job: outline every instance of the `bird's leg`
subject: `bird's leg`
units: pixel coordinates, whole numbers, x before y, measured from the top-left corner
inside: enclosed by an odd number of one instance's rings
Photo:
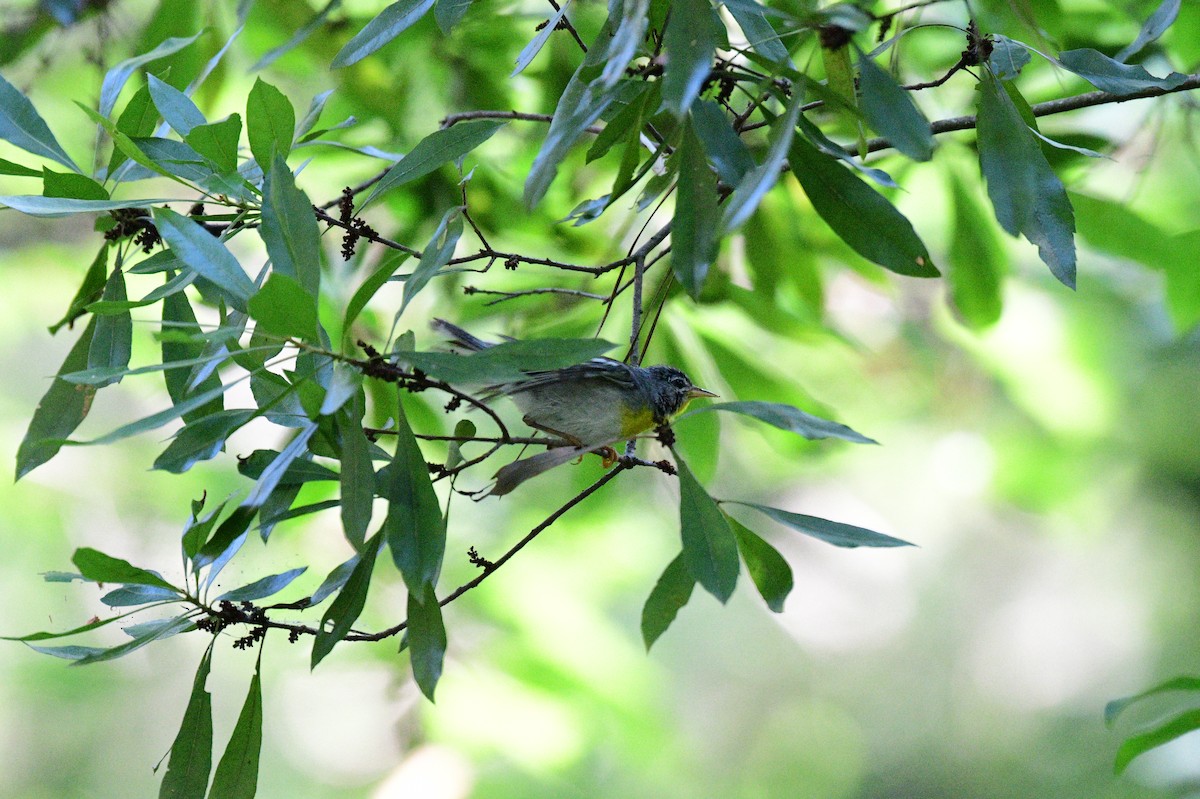
[[[585,446],[584,442],[577,437],[535,422],[529,415],[524,415],[522,421],[533,428],[561,438],[564,442],[563,446],[570,446],[581,448]],[[618,453],[610,446],[605,446],[594,451],[602,458],[602,464],[605,469],[611,468],[618,460]],[[582,462],[582,454],[576,463]]]

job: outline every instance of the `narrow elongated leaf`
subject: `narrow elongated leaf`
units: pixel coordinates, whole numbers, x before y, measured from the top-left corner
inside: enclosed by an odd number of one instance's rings
[[[308,452],[308,442],[316,431],[318,426],[316,422],[310,422],[299,431],[296,435],[280,452],[263,471],[253,489],[241,505],[246,508],[256,508],[261,506],[280,483],[293,462]]]
[[[333,69],[352,65],[386,45],[419,20],[433,6],[434,0],[398,0],[387,7],[374,18],[339,51],[330,64]]]
[[[954,174],[951,179],[954,206],[953,229],[949,251],[951,266],[948,276],[951,300],[958,317],[969,327],[979,329],[992,325],[999,319],[1002,309],[1001,290],[1004,262],[994,234],[994,226],[985,222],[984,213],[971,197],[962,181]]]
[[[733,129],[731,121],[714,101],[702,99],[693,104],[691,111],[691,124],[705,151],[708,158],[713,164],[721,180],[732,187],[738,185],[746,174],[755,168],[756,164],[746,145]]]
[[[383,530],[394,561],[411,593],[421,591],[422,586],[435,584],[441,567],[446,541],[446,528],[439,501],[434,491],[426,462],[408,423],[402,403],[397,405],[396,430],[396,449],[393,461],[376,474],[379,493],[387,500],[388,508]]]
[[[348,633],[364,607],[375,563],[381,544],[381,533],[377,533],[368,542],[357,558],[337,596],[323,617],[321,625],[313,645],[311,667],[315,668],[319,663]],[[318,601],[314,593],[314,603]]]
[[[255,286],[226,247],[192,219],[182,216],[167,208],[155,208],[154,213],[155,223],[163,239],[181,262],[217,287],[232,307],[244,313],[247,309],[247,301],[255,292]]]
[[[750,46],[761,55],[770,60],[785,64],[789,62],[788,50],[781,40],[779,35],[767,19],[763,7],[756,2],[736,2],[723,4],[741,28]]]
[[[672,450],[678,472],[680,487],[680,521],[684,561],[692,577],[722,603],[727,602],[735,588],[739,570],[738,550],[735,536],[723,512],[699,483],[678,453]]]
[[[1119,715],[1132,704],[1151,697],[1174,692],[1182,691],[1194,693],[1200,693],[1200,677],[1180,676],[1166,681],[1138,694],[1110,701],[1106,704],[1104,712],[1106,725],[1111,727],[1116,721]]]
[[[551,35],[556,30],[571,4],[571,0],[566,0],[558,7],[557,11],[547,22],[543,24],[535,37],[527,43],[518,56],[514,70],[509,77],[514,78],[527,67],[538,54]]]
[[[690,572],[681,551],[668,565],[656,583],[643,608],[641,620],[641,629],[644,643],[648,651],[674,620],[679,612],[690,600],[696,581]]]
[[[663,44],[666,61],[662,82],[663,104],[666,110],[681,118],[685,115],[699,94],[712,67],[715,50],[724,37],[724,27],[709,0],[676,0],[673,4],[663,37]]]
[[[126,105],[116,122],[115,128],[125,136],[133,138],[148,137],[152,135],[159,118],[159,113],[152,100],[148,85],[142,85]],[[113,148],[106,174],[119,181],[124,177],[124,171],[118,172],[119,167],[125,164],[127,157],[119,148]]]
[[[1001,80],[1010,80],[1016,77],[1031,60],[1030,50],[1022,43],[1001,35],[992,35],[993,43],[992,52],[988,61],[988,66],[994,75]]]
[[[26,151],[52,160],[77,173],[82,172],[59,144],[51,131],[28,98],[0,76],[0,138]]]
[[[778,613],[783,613],[786,598],[795,584],[791,568],[779,552],[762,538],[732,518],[726,517],[736,536],[739,551],[750,575],[761,596],[772,611]]]
[[[375,474],[368,441],[362,428],[361,419],[362,413],[361,402],[346,403],[336,414],[336,423],[341,443],[340,474],[341,519],[346,538],[356,550],[361,550],[364,544],[366,532],[372,516],[375,491]]]
[[[414,677],[423,694],[432,702],[437,683],[441,676],[447,643],[447,637],[441,611],[433,585],[427,584],[417,589],[410,589],[407,605],[408,613],[408,626],[406,636]]]
[[[225,392],[230,386],[218,384],[215,388],[195,394],[182,402],[177,403],[172,407],[120,427],[101,437],[87,441],[61,441],[75,445],[98,445],[110,443],[157,428],[198,408],[204,407]]]
[[[76,661],[104,652],[106,648],[76,645],[54,646],[42,646],[31,644],[25,644],[31,649],[38,652],[67,660]]]
[[[232,602],[251,601],[270,596],[282,590],[307,570],[307,566],[292,569],[282,573],[267,576],[235,589],[226,592],[217,597],[218,601],[224,600]]]
[[[859,57],[860,106],[867,121],[874,130],[889,140],[897,150],[915,160],[926,161],[931,158],[934,145],[934,139],[929,122],[915,104],[910,93],[901,88],[891,75],[860,50]]]
[[[40,196],[42,195],[9,195],[0,197],[0,204],[29,215],[37,217],[53,218],[82,213],[95,213],[130,208],[146,208],[167,202],[168,199],[156,198],[132,200],[95,200]]]
[[[810,440],[836,438],[856,443],[873,444],[879,443],[844,425],[812,415],[786,404],[757,401],[740,401],[709,404],[695,410],[690,413],[700,413],[708,411],[727,411],[752,417],[781,429],[796,433]]]
[[[252,74],[257,73],[265,69],[281,57],[300,45],[315,31],[322,27],[330,13],[338,9],[342,4],[342,0],[330,0],[302,26],[298,28],[288,41],[267,51],[248,71]]]
[[[122,607],[142,605],[157,602],[171,601],[181,599],[180,594],[173,590],[151,585],[138,585],[134,584],[120,587],[102,596],[100,600],[110,607]]]
[[[461,159],[490,138],[506,122],[494,120],[467,120],[451,127],[433,132],[415,145],[411,151],[387,171],[360,207],[359,211],[371,204],[377,197],[394,188],[427,175],[447,163]]]
[[[65,631],[59,632],[44,631],[27,634],[23,636],[0,636],[0,640],[24,642],[47,640],[72,636],[91,631],[123,619],[139,611],[135,610],[105,619],[95,619],[87,623]]]
[[[211,645],[201,660],[180,729],[172,745],[166,773],[160,789],[159,799],[204,799],[212,764],[212,719],[211,696],[205,686],[210,671],[212,651]]]
[[[262,737],[263,704],[261,682],[261,649],[260,656],[251,680],[247,696],[226,748],[214,773],[209,799],[253,799],[256,793]]]
[[[423,250],[420,261],[405,282],[402,302],[396,318],[404,311],[412,299],[434,276],[443,267],[452,259],[457,244],[463,231],[462,207],[455,207],[446,212],[441,219],[432,237]]]
[[[252,155],[265,173],[273,170],[276,155],[285,161],[290,151],[295,131],[295,111],[287,97],[276,87],[257,78],[248,96],[246,114],[247,136]]]
[[[1119,775],[1124,771],[1132,760],[1144,753],[1200,728],[1200,709],[1191,709],[1173,717],[1146,732],[1129,737],[1120,746],[1114,759],[1114,772]]]
[[[644,40],[648,22],[649,0],[621,0],[621,19],[608,46],[608,54],[607,61],[600,76],[600,84],[609,87],[615,85],[624,75],[627,67],[637,54]]]
[[[147,86],[154,104],[168,125],[181,136],[187,136],[193,128],[207,124],[207,119],[191,99],[178,89],[150,74],[147,77]]]
[[[1124,62],[1141,51],[1144,47],[1160,38],[1175,21],[1181,9],[1182,0],[1163,0],[1143,25],[1134,41],[1117,53],[1115,57],[1117,61]]]
[[[865,258],[898,274],[916,277],[935,277],[940,274],[933,264],[925,247],[908,220],[884,197],[850,174],[832,158],[821,153],[804,137],[793,137],[789,155],[790,166],[817,213],[844,242]]]
[[[873,547],[886,547],[913,546],[909,542],[864,528],[748,502],[726,500],[726,502],[753,508],[782,524],[796,531],[819,539],[836,546],[851,548],[862,546]]]
[[[1040,145],[1006,89],[993,76],[985,72],[980,83],[980,100],[977,126],[980,165],[997,218],[1003,228],[1012,235],[1022,234],[1038,247],[1040,257],[1063,284],[1073,289],[1075,285],[1076,257],[1074,242],[1074,215],[1064,186],[1047,162]]]
[[[123,87],[133,73],[140,67],[159,59],[175,53],[194,42],[205,31],[200,31],[192,36],[184,38],[168,38],[147,53],[129,58],[113,66],[106,74],[102,82],[100,95],[99,114],[105,117],[109,116]]]
[[[88,655],[75,661],[72,665],[79,666],[118,659],[151,643],[196,628],[192,620],[185,616],[180,616],[173,619],[164,619],[149,623],[128,627],[126,631],[135,636],[131,641]]]
[[[721,224],[722,235],[738,229],[757,208],[762,199],[778,180],[794,134],[804,95],[798,91],[793,93],[784,115],[773,124],[769,149],[763,163],[746,173],[726,202]]]
[[[123,370],[129,367],[132,349],[133,322],[128,310],[119,313],[101,316],[96,319],[95,333],[88,353],[88,369],[100,369]],[[111,302],[124,302],[127,298],[124,274],[120,269],[115,269],[107,280],[101,299]],[[97,384],[97,388],[121,381],[118,376]]]
[[[108,191],[100,184],[91,178],[81,174],[55,172],[48,169],[43,169],[43,196],[105,201],[110,199]]]
[[[1085,48],[1059,53],[1058,64],[1083,78],[1098,89],[1116,94],[1128,94],[1151,88],[1172,89],[1187,80],[1188,76],[1174,71],[1162,78],[1152,75],[1142,66],[1124,64],[1092,49]]]
[[[153,572],[134,566],[127,561],[110,556],[91,548],[77,548],[71,560],[86,579],[99,583],[115,583],[153,586],[179,593],[179,590]]]
[[[49,327],[49,331],[52,335],[65,325],[70,325],[86,312],[86,307],[101,297],[107,281],[108,249],[110,245],[106,241],[101,246],[87,271],[81,284],[62,319]]]
[[[702,146],[691,123],[684,126],[683,138],[678,151],[680,165],[677,187],[675,213],[672,224],[671,264],[675,275],[681,286],[695,299],[699,296],[711,265],[717,256],[720,231],[716,176],[709,167]]]
[[[61,441],[71,435],[87,415],[97,390],[95,386],[77,385],[66,382],[60,376],[86,368],[91,344],[96,328],[96,321],[94,317],[88,324],[60,367],[59,376],[55,378],[35,409],[24,437],[18,449],[16,460],[16,479],[19,479],[33,469],[54,457],[62,446]]]
[[[163,376],[168,393],[174,403],[183,402],[194,393],[212,392],[221,386],[217,368],[229,354],[223,344],[209,343],[199,340],[178,340],[167,337],[162,339],[161,348],[164,365],[176,362],[201,361],[190,368],[164,369]],[[162,308],[163,328],[178,333],[202,334],[189,299],[182,291],[165,296]],[[183,414],[183,422],[190,423],[224,410],[224,397],[218,393],[210,402]],[[190,270],[180,274],[198,274]]]
[[[347,304],[343,322],[343,335],[349,331],[353,323],[374,296],[388,281],[410,256],[406,253],[401,253],[384,258],[379,266],[358,288]]]
[[[278,341],[295,338],[310,341],[318,340],[316,298],[295,279],[281,272],[271,274],[266,283],[248,302],[249,315],[256,321],[256,334]]]

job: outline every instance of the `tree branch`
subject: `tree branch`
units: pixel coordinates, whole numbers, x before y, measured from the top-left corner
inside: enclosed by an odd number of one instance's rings
[[[1129,94],[1119,94],[1097,91],[1035,104],[1030,108],[1036,118],[1101,105],[1155,97],[1178,92],[1200,89],[1200,74],[1193,74],[1177,86],[1169,89],[1153,87]],[[977,118],[972,115],[934,121],[930,126],[934,135],[948,132],[973,129],[977,126]],[[869,141],[867,145],[867,152],[875,152],[891,148],[892,144],[886,138],[877,138]]]

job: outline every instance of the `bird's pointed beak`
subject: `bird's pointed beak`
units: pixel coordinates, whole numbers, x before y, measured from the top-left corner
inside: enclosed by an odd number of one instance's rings
[[[705,397],[715,398],[720,396],[715,393],[699,387],[697,386],[693,386],[688,390],[687,399],[693,399]]]

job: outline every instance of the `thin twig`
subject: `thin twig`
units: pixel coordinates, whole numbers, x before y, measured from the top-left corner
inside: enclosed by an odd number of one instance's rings
[[[474,111],[460,112],[448,115],[441,120],[440,127],[446,129],[460,122],[471,120],[490,119],[529,121],[534,122],[549,123],[553,121],[553,115],[521,112],[513,110],[508,111],[492,110],[476,110]],[[604,128],[592,125],[584,130],[593,134],[599,134]]]

